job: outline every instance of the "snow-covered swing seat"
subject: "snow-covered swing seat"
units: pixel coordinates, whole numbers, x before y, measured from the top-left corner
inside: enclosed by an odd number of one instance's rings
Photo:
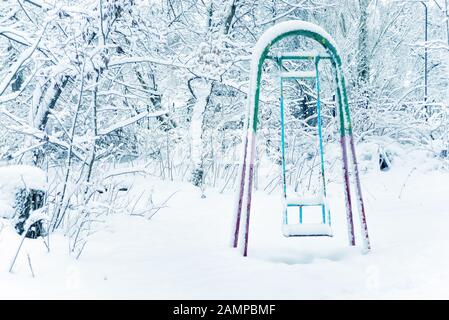
[[[317,113],[320,118],[319,82],[318,65],[319,61],[324,59],[330,61],[333,70],[335,86],[337,121],[339,128],[339,137],[342,155],[342,161],[344,192],[349,245],[354,246],[355,241],[350,183],[348,151],[352,165],[352,172],[355,194],[355,200],[357,204],[360,222],[362,243],[365,251],[370,250],[370,246],[360,181],[345,83],[340,56],[335,42],[331,36],[319,26],[305,21],[291,20],[274,25],[265,32],[258,41],[253,51],[251,65],[250,83],[247,102],[248,106],[245,127],[239,184],[234,215],[232,239],[232,247],[240,247],[244,256],[248,255],[248,245],[255,156],[259,105],[260,87],[264,61],[268,59],[273,59],[278,62],[291,59],[307,59],[315,62],[315,71],[280,72],[281,86],[284,80],[299,78],[315,78],[318,96],[317,103]],[[322,186],[321,193],[311,198],[292,196],[287,197],[285,183],[284,135],[283,118],[283,99],[281,94],[282,139],[284,200],[284,217],[282,231],[285,236],[333,236],[330,227],[330,215],[327,203],[324,176],[324,165],[323,152],[320,151]],[[285,38],[291,36],[301,36],[317,41],[325,50],[324,54],[297,52],[284,53],[271,58],[268,53],[273,45]],[[290,225],[287,220],[287,208],[294,206],[299,207],[301,219],[303,208],[309,206],[320,206],[322,211],[322,223],[310,225],[301,223]],[[320,150],[322,151],[321,126],[321,119],[318,119],[318,132],[320,139]]]

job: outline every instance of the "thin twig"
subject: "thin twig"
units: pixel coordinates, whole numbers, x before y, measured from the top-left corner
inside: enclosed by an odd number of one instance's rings
[[[20,250],[22,246],[25,239],[26,235],[33,224],[29,224],[31,225],[23,232],[21,240],[18,248],[14,256],[9,269],[9,271],[11,274],[16,260],[18,256]],[[37,222],[41,220],[36,221]]]
[[[178,190],[176,191],[169,196],[158,208],[157,206],[157,210],[151,215],[150,215],[148,219],[150,220],[159,210],[167,206],[165,206],[165,205],[172,196],[173,196],[181,190]]]
[[[35,276],[32,266],[30,257],[29,253],[27,253],[28,265],[29,263],[30,270],[33,278],[35,278]]]

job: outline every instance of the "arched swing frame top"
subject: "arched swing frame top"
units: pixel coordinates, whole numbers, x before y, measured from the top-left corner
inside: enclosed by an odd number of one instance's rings
[[[312,39],[319,43],[326,51],[329,54],[332,66],[335,70],[337,87],[337,102],[339,106],[340,124],[340,135],[345,135],[345,129],[343,115],[346,114],[347,130],[349,134],[352,134],[352,126],[350,116],[344,77],[341,68],[341,59],[338,53],[337,45],[329,34],[321,28],[311,23],[303,21],[287,21],[272,27],[269,33],[265,33],[259,40],[253,53],[253,58],[251,67],[250,88],[256,90],[250,90],[249,109],[250,109],[248,122],[255,133],[257,130],[260,92],[260,85],[262,77],[263,65],[266,60],[274,58],[268,56],[270,49],[277,43],[283,39],[294,36],[301,36]],[[287,61],[294,57],[288,57]]]
[[[334,70],[336,89],[337,107],[339,122],[340,142],[342,154],[342,162],[344,189],[349,245],[355,245],[354,227],[353,223],[347,148],[348,142],[352,161],[356,198],[359,214],[363,246],[366,251],[370,250],[370,245],[360,182],[348,102],[344,77],[342,71],[342,63],[336,44],[330,35],[320,27],[311,23],[297,20],[280,23],[268,29],[258,41],[252,55],[247,114],[245,121],[246,134],[244,138],[239,190],[237,197],[233,224],[234,228],[232,236],[232,247],[241,246],[243,255],[247,257],[252,193],[257,129],[258,119],[260,88],[264,63],[272,46],[281,40],[293,36],[301,36],[315,40],[326,50]],[[240,237],[243,241],[239,242]],[[313,59],[317,57],[309,57]]]

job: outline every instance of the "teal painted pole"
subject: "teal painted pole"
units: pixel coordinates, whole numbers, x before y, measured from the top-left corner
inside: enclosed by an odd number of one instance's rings
[[[323,194],[325,198],[327,193],[326,191],[326,187],[324,161],[324,152],[323,145],[322,128],[321,107],[320,90],[319,67],[319,60],[318,56],[315,60],[316,76],[316,81],[317,103],[316,101],[317,111],[318,132],[319,140],[320,161],[321,179],[322,177]],[[322,208],[322,218],[323,224],[326,223],[326,215],[325,210],[323,205]]]
[[[320,156],[321,168],[320,166],[321,171],[321,175],[323,187],[323,192],[326,197],[326,187],[324,165],[324,151],[323,147],[322,126],[321,110],[320,89],[320,85],[319,72],[318,67],[319,59],[315,59],[316,75],[316,84],[317,100],[316,104],[317,108],[317,115],[319,143]]]
[[[353,168],[353,171],[355,183],[356,200],[358,208],[361,230],[362,239],[364,250],[367,252],[371,250],[371,246],[369,238],[368,229],[366,218],[365,208],[363,199],[357,159],[356,154],[351,121],[350,112],[346,89],[344,76],[341,70],[341,66],[340,65],[337,71],[337,76],[339,79],[339,85],[341,89],[343,97],[344,111],[346,116],[346,120],[348,124],[348,140]]]
[[[284,224],[288,224],[288,213],[286,200],[287,196],[286,181],[286,174],[285,151],[285,125],[284,104],[283,81],[283,77],[279,77],[280,79],[280,105],[281,127],[281,141],[282,173],[283,195],[285,207],[284,210]],[[278,65],[280,73],[282,70],[282,60],[278,60]]]
[[[346,136],[346,132],[344,118],[344,108],[343,106],[344,102],[342,96],[342,91],[340,85],[340,80],[339,73],[341,68],[340,63],[333,63],[335,76],[336,94],[338,108],[336,108],[338,111],[340,138],[340,143],[342,155],[342,163],[343,175],[344,189],[346,212],[349,246],[355,246],[355,239],[353,219],[352,204],[350,189],[350,184],[349,171],[347,151]],[[350,122],[349,125],[350,128]]]

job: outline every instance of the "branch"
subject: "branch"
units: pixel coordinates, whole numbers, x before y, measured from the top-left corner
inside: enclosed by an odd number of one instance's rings
[[[37,7],[46,9],[50,9],[51,7],[50,5],[42,1],[38,0],[25,0],[23,1],[31,4]]]
[[[6,37],[11,40],[19,43],[23,45],[28,46],[32,43],[31,39],[29,39],[25,33],[18,30],[16,30],[12,28],[0,27],[0,35]]]
[[[33,150],[40,147],[44,146],[46,142],[39,142],[38,144],[27,147],[24,148],[12,154],[7,154],[3,156],[0,160],[11,160],[16,158],[21,155],[25,153]]]
[[[36,49],[38,45],[41,40],[46,29],[47,23],[43,28],[39,36],[31,47],[28,48],[24,51],[13,65],[6,75],[6,76],[0,84],[0,95],[2,95],[6,90],[9,84],[18,71],[21,66],[30,58]]]
[[[0,103],[4,103],[5,102],[14,100],[18,98],[23,92],[29,84],[34,78],[34,77],[37,72],[37,67],[28,78],[25,82],[26,83],[22,84],[20,90],[1,96],[0,97]]]
[[[67,143],[59,139],[40,130],[23,123],[22,121],[7,111],[0,109],[0,113],[1,113],[10,118],[14,121],[20,124],[19,126],[13,126],[7,127],[8,129],[16,132],[22,134],[32,136],[37,139],[41,141],[48,142],[67,150],[70,148],[70,144]],[[81,161],[84,162],[82,156],[73,150],[73,154]],[[75,146],[79,149],[83,151],[83,149],[78,146]]]
[[[144,118],[149,117],[156,117],[164,115],[168,113],[168,111],[166,110],[156,112],[152,113],[147,112],[138,114],[138,115],[132,117],[115,124],[105,129],[99,131],[99,136],[106,135],[118,129],[132,124]]]
[[[112,57],[108,65],[110,67],[121,66],[119,65],[134,63],[152,63],[162,65],[171,66],[181,68],[187,68],[187,66],[186,65],[178,64],[174,62],[167,60],[160,59],[148,57]]]

